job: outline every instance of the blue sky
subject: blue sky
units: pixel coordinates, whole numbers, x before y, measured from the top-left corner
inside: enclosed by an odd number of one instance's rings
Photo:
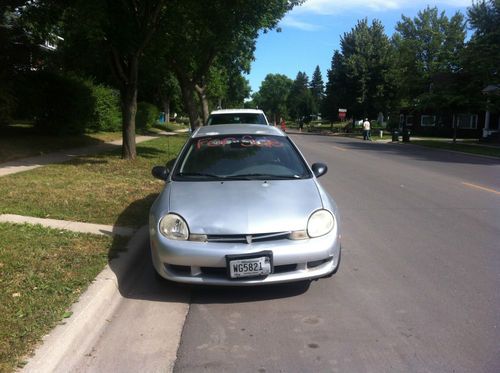
[[[299,71],[304,71],[310,78],[316,66],[320,66],[324,83],[327,79],[326,75],[335,49],[340,49],[340,36],[352,29],[359,19],[367,17],[370,24],[372,19],[379,19],[384,25],[386,34],[391,36],[397,23],[401,18],[402,14],[413,18],[417,13],[428,5],[432,7],[436,6],[439,11],[444,11],[449,18],[457,11],[462,12],[465,16],[467,7],[472,4],[472,0],[436,0],[432,1],[410,0],[308,0],[301,6],[295,8],[284,17],[279,25],[283,31],[279,33],[275,31],[265,34],[261,34],[257,42],[255,58],[248,78],[253,92],[258,91],[261,83],[268,73],[280,73],[294,79]]]

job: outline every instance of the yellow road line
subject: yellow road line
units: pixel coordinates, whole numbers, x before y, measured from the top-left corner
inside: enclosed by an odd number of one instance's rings
[[[473,184],[465,182],[462,182],[462,184],[471,188],[473,188],[486,191],[489,192],[499,195],[500,195],[500,191],[496,191],[496,190],[488,188]]]
[[[337,146],[333,146],[333,148],[343,151],[347,151],[345,150],[347,149],[343,148]]]

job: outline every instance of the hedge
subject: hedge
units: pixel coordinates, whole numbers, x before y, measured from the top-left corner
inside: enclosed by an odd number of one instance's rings
[[[15,115],[18,119],[34,120],[35,125],[42,133],[59,134],[81,134],[88,131],[94,132],[99,131],[115,131],[121,128],[121,116],[119,95],[118,91],[102,85],[96,85],[90,80],[75,76],[43,71],[35,71],[19,78],[15,94],[18,103]]]
[[[142,132],[150,128],[155,125],[159,117],[159,109],[155,105],[145,102],[141,102],[137,104],[136,123],[136,132]]]

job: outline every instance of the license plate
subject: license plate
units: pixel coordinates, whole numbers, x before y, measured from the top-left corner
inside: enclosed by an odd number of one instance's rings
[[[243,257],[235,259],[231,258],[228,258],[229,274],[231,278],[253,277],[258,276],[265,276],[270,274],[272,266],[270,256],[259,256],[257,257]]]

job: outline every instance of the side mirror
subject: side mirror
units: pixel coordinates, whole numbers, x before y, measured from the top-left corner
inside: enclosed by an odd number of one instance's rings
[[[323,163],[315,163],[313,164],[312,164],[311,168],[315,176],[318,178],[325,174],[327,174],[326,173],[328,169],[327,165]]]
[[[169,169],[163,166],[154,166],[151,171],[153,176],[154,177],[161,180],[165,181],[167,178],[170,172]]]

